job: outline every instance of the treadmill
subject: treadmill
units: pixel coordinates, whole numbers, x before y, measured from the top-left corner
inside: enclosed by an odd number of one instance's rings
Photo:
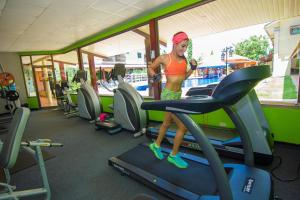
[[[255,163],[266,165],[272,163],[273,159],[273,148],[274,144],[273,135],[263,112],[255,90],[251,89],[246,95],[233,105],[224,105],[223,109],[228,114],[231,119],[235,117],[231,115],[237,115],[244,124],[253,145]],[[237,159],[243,159],[244,157],[243,145],[240,136],[228,138],[228,136],[232,135],[232,130],[210,127],[204,127],[206,133],[210,141],[218,152],[222,155]],[[187,92],[187,96],[203,96],[204,99],[208,96],[203,94],[211,95],[214,90],[212,86],[206,88],[200,87],[196,88],[192,88]],[[195,150],[201,150],[201,148],[191,133],[187,133],[184,137],[181,146]],[[172,144],[176,134],[176,128],[169,128],[163,141]],[[156,139],[158,135],[159,127],[147,127],[146,136],[151,139]],[[239,133],[240,131],[236,125],[237,129],[235,132]],[[233,74],[238,73],[236,70]],[[230,112],[233,110],[234,113]]]
[[[141,144],[130,150],[118,156],[109,159],[109,164],[123,174],[138,180],[152,188],[153,188],[173,199],[212,200],[222,199],[225,200],[254,200],[252,199],[267,200],[273,198],[272,182],[270,174],[266,171],[254,167],[254,161],[252,145],[245,127],[240,121],[239,115],[233,115],[233,122],[239,127],[244,150],[245,164],[227,164],[223,165],[218,155],[200,127],[190,118],[188,114],[208,113],[227,106],[233,105],[249,92],[257,83],[270,75],[270,68],[267,66],[256,66],[242,69],[235,73],[228,75],[217,87],[213,95],[205,98],[196,96],[189,97],[185,99],[164,101],[148,102],[143,103],[141,107],[146,110],[155,110],[171,112],[179,118],[193,135],[200,146],[206,159],[199,157],[186,154],[181,155],[189,164],[188,169],[180,169],[168,163],[166,159],[162,160],[155,159],[155,157],[146,145]],[[166,154],[170,152],[170,149],[162,149]]]

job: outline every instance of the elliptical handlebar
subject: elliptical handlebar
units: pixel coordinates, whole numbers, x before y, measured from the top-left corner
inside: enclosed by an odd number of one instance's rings
[[[113,66],[115,67],[109,72],[108,73],[106,78],[105,74],[103,75],[101,71],[100,85],[104,87],[107,90],[111,92],[114,92],[114,89],[110,89],[105,83],[102,79],[103,76],[105,76],[106,81],[107,83],[111,80],[115,82],[116,81],[120,82],[124,81],[124,79],[126,71],[125,65],[121,63],[117,63]]]
[[[101,79],[100,82],[101,87],[102,86],[107,90],[111,92],[114,92],[114,90],[110,89]]]

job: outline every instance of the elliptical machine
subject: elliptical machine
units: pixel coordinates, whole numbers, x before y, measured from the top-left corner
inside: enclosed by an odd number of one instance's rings
[[[78,110],[77,105],[73,103],[71,96],[71,92],[68,81],[66,80],[62,80],[60,84],[57,83],[55,86],[56,96],[59,108],[63,110],[64,111],[64,115],[68,118],[73,117],[77,117],[78,115]]]
[[[92,87],[86,82],[87,80],[87,72],[83,70],[78,70],[76,74],[73,79],[73,81],[79,82],[81,83],[80,87],[77,92],[77,96],[78,116],[80,117],[89,120],[90,122],[94,122],[101,112],[99,100],[97,95]]]
[[[96,121],[96,129],[105,129],[108,133],[113,134],[119,132],[121,129],[117,125],[126,130],[130,131],[134,133],[134,137],[140,136],[145,133],[148,120],[147,119],[147,111],[141,109],[141,104],[143,103],[143,99],[140,94],[136,90],[136,89],[129,84],[124,81],[126,69],[124,64],[115,64],[113,71],[112,69],[111,75],[108,79],[112,78],[112,81],[118,81],[118,86],[116,89],[112,90],[107,87],[107,85],[100,80],[100,84],[108,90],[114,92],[113,105],[112,107],[114,115],[113,119],[111,118],[104,121]]]

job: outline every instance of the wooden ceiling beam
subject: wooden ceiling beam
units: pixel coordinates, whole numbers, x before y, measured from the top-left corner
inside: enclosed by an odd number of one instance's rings
[[[105,59],[109,57],[103,55],[97,54],[83,50],[81,50],[81,52],[86,54],[96,56],[94,57],[104,58]]]
[[[138,29],[131,30],[133,31],[133,32],[138,34],[146,38],[150,38],[150,35]],[[160,44],[166,47],[167,45],[167,43],[161,40],[159,40],[159,44]]]

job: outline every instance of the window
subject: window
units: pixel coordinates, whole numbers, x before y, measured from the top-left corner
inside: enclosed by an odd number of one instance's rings
[[[137,58],[140,59],[142,58],[142,53],[141,52],[137,52]]]
[[[87,73],[87,83],[90,84],[91,84],[91,77],[89,65],[88,56],[86,53],[82,53],[83,65],[84,69]]]
[[[27,93],[29,97],[35,97],[36,95],[36,91],[34,78],[33,74],[32,67],[30,59],[30,56],[23,56],[21,57],[22,63],[24,76],[25,82]]]
[[[137,89],[140,94],[144,96],[148,96],[149,94],[147,72],[146,55],[146,48],[150,48],[146,44],[149,39],[149,29],[148,25],[129,31],[82,48],[83,53],[93,57],[97,79],[98,91],[99,94],[112,94],[112,89],[117,87],[117,83],[111,80],[108,80],[111,71],[116,63],[121,63],[125,64],[126,70],[126,74],[124,78],[126,82],[127,82]],[[84,62],[89,59],[84,56]]]
[[[47,55],[40,55],[38,56],[31,56],[32,64],[32,68],[34,76],[35,84],[37,88],[37,94],[39,101],[41,107],[44,107],[57,106],[57,104],[55,88],[56,81],[55,80],[54,67],[52,63],[52,59],[51,56]]]
[[[182,85],[183,97],[189,88],[220,82],[221,79],[232,72],[239,69],[256,65],[269,65],[272,73],[271,77],[260,82],[255,88],[261,101],[284,102],[296,103],[298,95],[299,81],[299,46],[300,34],[291,35],[289,31],[291,26],[299,24],[300,17],[294,17],[290,15],[283,20],[277,16],[269,14],[268,17],[264,14],[271,12],[266,8],[254,3],[250,5],[254,7],[260,7],[260,9],[247,9],[242,2],[237,2],[228,7],[224,7],[222,1],[214,1],[161,19],[158,22],[160,53],[165,54],[172,51],[172,35],[178,32],[182,31],[186,32],[191,40],[185,55],[188,61],[192,57],[198,61],[198,66],[194,73]],[[248,17],[249,16],[265,16],[260,18]],[[237,8],[241,12],[234,12]],[[211,10],[216,10],[216,12],[211,12]],[[165,80],[163,79],[163,88]]]
[[[55,72],[55,75],[57,84],[60,84],[62,80],[63,81],[68,81],[71,91],[75,93],[76,91],[80,86],[80,84],[72,81],[75,75],[79,69],[78,59],[77,52],[75,51],[71,51],[65,54],[53,55],[53,60]]]

